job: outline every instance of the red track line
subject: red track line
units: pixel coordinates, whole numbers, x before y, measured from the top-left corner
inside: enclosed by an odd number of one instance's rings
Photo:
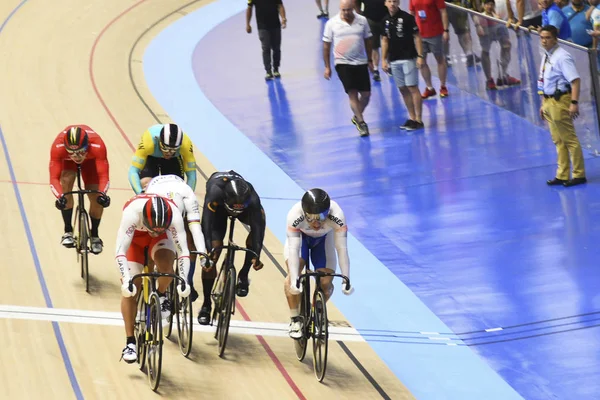
[[[100,40],[106,31],[117,21],[129,12],[147,0],[140,0],[119,14],[104,27],[94,41],[91,52],[89,62],[89,73],[92,85],[95,92],[103,107],[133,152],[135,148],[106,104],[99,91],[95,81],[93,65],[96,48]],[[290,387],[295,392],[299,399],[304,400],[306,399],[300,390],[294,382],[285,368],[262,336],[256,335],[257,338],[267,353]],[[237,302],[236,307],[246,321],[252,321],[240,304]]]

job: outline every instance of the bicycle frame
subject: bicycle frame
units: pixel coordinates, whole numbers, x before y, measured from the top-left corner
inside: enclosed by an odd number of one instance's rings
[[[64,196],[69,195],[77,195],[77,205],[75,209],[74,224],[77,228],[76,246],[75,247],[77,254],[77,259],[81,258],[81,277],[85,279],[86,292],[89,292],[88,255],[89,249],[88,242],[90,238],[89,228],[91,224],[90,217],[85,208],[85,194],[97,193],[98,194],[105,194],[101,191],[97,190],[82,189],[81,164],[77,164],[77,184],[78,190],[71,191],[63,193]],[[83,227],[84,223],[88,229]]]

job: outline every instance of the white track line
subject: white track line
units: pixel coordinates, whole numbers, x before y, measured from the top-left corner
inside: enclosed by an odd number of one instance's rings
[[[118,312],[90,311],[84,310],[49,308],[16,306],[12,305],[0,305],[0,318],[9,319],[48,321],[115,326],[123,326],[122,315]],[[231,320],[230,325],[230,332],[238,334],[255,335],[274,337],[288,337],[288,323],[283,323]],[[365,342],[364,338],[353,328],[329,326],[330,340],[338,340],[358,342]],[[194,331],[214,333],[216,326],[200,326],[194,319]]]

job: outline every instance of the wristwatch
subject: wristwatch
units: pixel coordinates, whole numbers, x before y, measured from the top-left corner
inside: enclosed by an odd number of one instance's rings
[[[443,31],[448,33],[449,31],[449,29],[443,29],[445,30]]]
[[[578,101],[576,100],[571,100],[571,104],[577,105],[578,103]]]
[[[418,54],[417,57],[420,58],[424,58],[424,56],[420,54]]]

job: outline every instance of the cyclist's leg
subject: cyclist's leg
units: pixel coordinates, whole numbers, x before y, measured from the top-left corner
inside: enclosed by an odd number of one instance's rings
[[[212,306],[211,295],[215,280],[217,276],[217,262],[220,256],[221,250],[217,250],[214,254],[212,261],[214,262],[215,266],[207,271],[203,269],[202,272],[203,296],[204,298],[203,303],[198,315],[198,320],[201,325],[208,325],[210,322],[210,314]],[[211,235],[212,240],[210,249],[222,246],[227,227],[227,217],[225,213],[218,210],[214,218],[213,231]]]
[[[323,237],[315,247],[311,249],[311,261],[315,268],[315,271],[322,273],[334,273],[336,269],[336,264],[337,260],[333,240],[333,231],[331,231]],[[325,295],[326,301],[329,299],[333,292],[334,287],[332,282],[333,277],[329,276],[319,278]]]
[[[173,241],[168,238],[166,233],[152,239],[149,250],[150,257],[155,264],[158,272],[174,274],[174,269],[173,267],[176,256],[176,249]],[[173,278],[162,277],[158,279],[158,285],[157,290],[159,298],[161,304],[162,318],[167,318],[170,314],[170,301],[166,296],[167,289],[173,279]]]
[[[104,208],[99,204],[97,202],[98,194],[93,193],[88,195],[90,203],[89,213],[91,222],[90,237],[92,253],[97,254],[101,253],[103,249],[103,243],[99,236],[98,231]],[[85,184],[85,188],[91,190],[98,190],[99,184],[98,174],[96,169],[95,160],[85,160],[81,167],[82,179]]]
[[[137,297],[141,295],[141,280],[133,281],[137,289],[137,296],[127,297],[121,297],[121,310],[125,326],[126,340],[126,345],[122,352],[122,358],[128,363],[134,363],[137,359],[137,351],[136,340],[134,332],[134,327],[137,308]],[[142,272],[144,260],[144,241],[147,239],[141,236],[135,236],[128,250],[127,255],[129,273],[131,277]]]
[[[75,243],[73,236],[73,231],[72,220],[74,203],[72,195],[67,195],[67,204],[65,209],[61,211],[64,224],[64,233],[61,239],[61,244],[66,247],[73,247]],[[63,193],[72,191],[76,177],[77,168],[75,162],[66,159],[63,163],[63,169],[61,173],[60,180],[61,186]]]
[[[284,247],[284,257],[287,271],[287,275],[284,282],[284,291],[290,311],[290,315],[289,336],[295,339],[300,339],[302,336],[302,322],[299,317],[300,309],[301,294],[295,294],[291,292],[290,288],[292,284],[291,277],[288,260],[290,256],[288,240],[286,240]],[[298,277],[305,265],[305,260],[308,259],[309,249],[306,235],[302,234],[302,243],[299,256],[299,265],[297,273],[293,275]]]
[[[245,256],[245,260],[241,270],[239,271],[236,293],[239,297],[246,297],[249,291],[249,283],[248,276],[250,268],[255,257],[250,253],[247,252]],[[264,239],[264,234],[266,223],[264,210],[261,206],[261,231],[262,235],[257,239],[261,244]],[[244,213],[237,219],[247,226],[251,226],[251,216]],[[254,237],[257,233],[252,231],[251,230],[246,240],[246,247],[251,248]]]

